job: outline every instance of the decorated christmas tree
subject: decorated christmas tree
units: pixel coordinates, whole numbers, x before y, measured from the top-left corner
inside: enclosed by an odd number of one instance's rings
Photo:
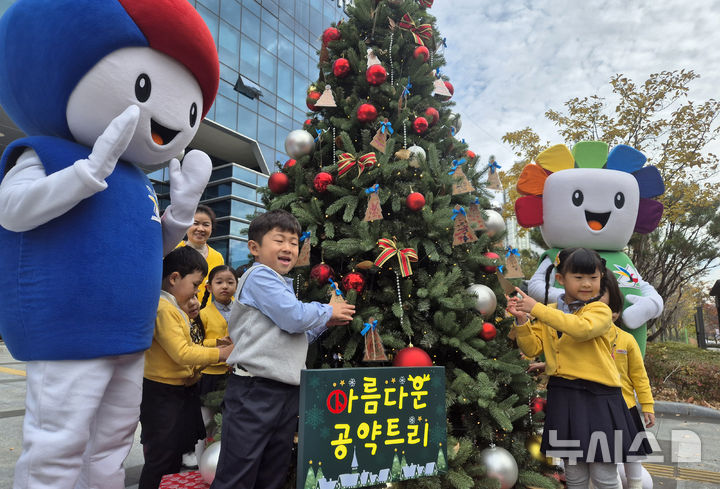
[[[553,470],[542,464],[525,447],[537,430],[542,414],[532,415],[528,404],[535,395],[535,381],[526,374],[527,364],[508,337],[513,322],[504,315],[503,278],[496,270],[514,255],[503,246],[504,223],[489,205],[483,186],[496,167],[478,164],[478,158],[456,135],[460,129],[460,117],[452,112],[453,88],[443,70],[445,43],[436,28],[429,0],[358,0],[348,10],[348,19],[325,30],[319,58],[319,78],[309,90],[308,106],[313,112],[303,128],[289,133],[285,148],[291,159],[271,176],[265,200],[268,210],[285,209],[296,215],[304,230],[299,262],[293,274],[297,293],[304,301],[348,300],[358,309],[351,325],[332,328],[311,349],[308,368],[433,365],[446,367],[448,431],[447,460],[441,450],[437,464],[447,474],[393,483],[393,487],[500,487],[480,454],[494,445],[507,449],[519,467],[517,486],[557,487],[555,481],[543,475]]]

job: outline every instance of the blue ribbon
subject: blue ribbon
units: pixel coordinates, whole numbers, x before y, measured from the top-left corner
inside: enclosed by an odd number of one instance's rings
[[[511,255],[515,255],[519,257],[520,257],[518,250],[509,246],[508,247],[506,257],[510,257]]]
[[[381,127],[381,133],[385,134],[386,129],[390,135],[394,133],[394,131],[392,127],[391,122],[382,122],[380,123]]]
[[[441,43],[444,48],[448,48],[447,47],[446,39],[448,38],[443,38],[441,42]]]
[[[367,189],[365,191],[366,194],[370,194],[376,192],[378,192],[379,188],[379,184],[375,184]]]
[[[456,128],[453,126],[451,126],[451,135],[454,136],[456,132]]]
[[[441,72],[440,68],[437,68],[435,74],[436,78],[441,78]]]
[[[478,196],[477,198],[476,196],[474,204],[477,205],[479,205],[480,204]]]
[[[339,289],[337,285],[333,280],[332,278],[328,278],[329,281],[336,294],[337,295],[342,297],[343,294],[342,293]]]
[[[491,173],[494,173],[496,169],[500,169],[502,167],[496,162],[494,161],[488,164]]]
[[[465,158],[460,160],[453,160],[452,163],[452,167],[451,171],[448,172],[449,175],[451,175],[456,171],[459,166],[466,162]]]
[[[502,274],[504,274],[504,267],[503,265],[499,265],[498,268],[499,272]]]
[[[466,144],[466,142],[464,138],[462,138],[461,141],[462,144]]]
[[[317,134],[316,138],[314,140],[315,143],[317,143],[320,137],[323,132],[323,131],[319,129],[315,129]]]
[[[367,332],[371,330],[372,329],[376,329],[378,320],[373,320],[372,323],[364,323],[364,327],[362,331],[361,330],[361,335],[365,336]]]
[[[401,96],[405,97],[409,95],[410,93],[410,88],[412,88],[412,84],[410,82],[410,77],[408,77],[408,82],[403,91]]]
[[[304,231],[300,237],[300,242],[304,242],[303,241],[311,236],[311,232],[310,231],[306,231],[305,233]]]
[[[460,209],[453,209],[452,221],[453,220],[455,220],[458,215],[461,214],[465,216],[467,216],[466,212],[464,208],[465,207],[460,207]]]

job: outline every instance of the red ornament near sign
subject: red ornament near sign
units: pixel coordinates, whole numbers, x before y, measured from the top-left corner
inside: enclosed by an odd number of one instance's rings
[[[545,411],[547,403],[546,399],[540,397],[536,397],[531,400],[530,405],[530,409],[532,414],[536,414],[542,411]]]
[[[414,131],[418,134],[422,134],[427,131],[428,127],[429,127],[427,119],[421,116],[422,117],[417,117],[413,122],[413,127]]]
[[[497,330],[495,326],[491,323],[485,322],[483,325],[479,335],[484,341],[489,341],[495,338],[497,334]]]
[[[414,50],[413,54],[413,58],[417,59],[421,57],[423,58],[423,62],[427,62],[430,58],[430,54],[428,48],[424,46],[419,46]]]
[[[411,192],[406,199],[406,204],[409,209],[413,211],[417,211],[421,210],[424,206],[426,202],[424,197],[422,193],[416,192]]]
[[[307,119],[304,121],[304,125],[306,126],[308,126],[312,125],[312,119]]]
[[[329,185],[333,182],[333,178],[331,174],[326,172],[320,172],[314,177],[313,185],[316,191],[323,193],[327,190],[328,185]]]
[[[472,159],[476,157],[476,155],[473,151],[469,150],[466,151],[466,156],[471,159]]]
[[[360,122],[370,122],[374,121],[377,117],[378,113],[376,108],[371,104],[362,104],[357,110],[357,117]]]
[[[289,184],[289,180],[288,176],[284,173],[280,172],[276,172],[269,176],[268,183],[268,188],[275,194],[279,194],[283,193],[288,190]]]
[[[398,351],[396,354],[393,361],[393,366],[400,367],[428,367],[433,365],[432,361],[429,355],[423,350],[420,348],[411,346]]]
[[[452,84],[448,81],[444,81],[444,83],[451,95],[451,98],[453,94],[454,96],[454,88]]]
[[[323,44],[327,44],[328,42],[340,39],[341,37],[340,31],[337,28],[331,27],[325,30],[322,35],[322,40]]]
[[[385,82],[387,77],[387,73],[385,69],[382,65],[377,64],[369,67],[366,72],[366,80],[372,85],[379,85]]]
[[[294,166],[297,162],[295,159],[288,159],[284,164],[284,168],[290,168]]]
[[[343,78],[349,74],[351,70],[350,62],[345,58],[339,58],[333,62],[333,73],[335,77],[339,78]]]
[[[321,285],[324,285],[328,283],[328,279],[334,277],[334,273],[331,267],[325,263],[321,263],[314,266],[311,270],[310,274],[310,278],[316,281]]]
[[[345,276],[342,280],[342,286],[344,291],[347,292],[350,290],[356,290],[359,295],[363,292],[365,285],[365,280],[364,276],[360,273],[356,272],[352,272]]]

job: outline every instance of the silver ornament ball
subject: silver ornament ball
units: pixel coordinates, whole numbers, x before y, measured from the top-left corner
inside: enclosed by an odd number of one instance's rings
[[[485,224],[486,228],[489,233],[499,234],[505,231],[506,227],[505,222],[500,213],[496,211],[492,210],[484,210],[485,215],[486,213]]]
[[[454,113],[450,115],[449,120],[450,126],[455,128],[455,134],[459,133],[462,127],[462,123],[460,114],[458,114]]]
[[[425,150],[421,147],[416,145],[413,145],[407,148],[411,155],[410,159],[422,160],[423,162],[426,158],[426,154]]]
[[[285,139],[285,151],[290,158],[297,159],[303,156],[310,154],[314,147],[314,139],[306,130],[292,130]]]
[[[518,467],[517,463],[510,452],[501,447],[491,447],[482,451],[480,455],[482,461],[485,466],[487,477],[493,478],[499,481],[501,485],[501,489],[511,489],[517,481],[518,477]]]
[[[484,316],[488,316],[494,314],[497,306],[497,299],[495,294],[492,289],[484,285],[478,284],[472,284],[465,290],[470,294],[476,296],[475,310]]]
[[[200,458],[198,463],[198,467],[201,477],[207,484],[211,484],[214,480],[218,463],[221,445],[221,442],[214,442],[207,447]]]

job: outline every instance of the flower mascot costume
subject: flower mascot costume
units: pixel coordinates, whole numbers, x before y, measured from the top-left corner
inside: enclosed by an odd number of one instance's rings
[[[541,258],[541,264],[527,286],[529,295],[540,301],[545,301],[546,288],[557,254],[562,248],[583,247],[597,250],[607,263],[607,267],[615,274],[625,299],[625,306],[622,317],[624,329],[635,337],[644,356],[647,333],[645,322],[662,314],[663,300],[651,285],[642,280],[629,257],[623,251],[633,232],[649,233],[658,226],[663,210],[662,203],[652,199],[664,193],[663,181],[657,167],[645,164],[646,158],[640,151],[625,145],[618,145],[608,154],[608,144],[598,141],[584,141],[576,144],[571,152],[565,145],[556,145],[539,154],[535,163],[525,165],[517,185],[518,192],[524,195],[516,200],[515,209],[518,222],[523,227],[540,227],[543,238],[552,249],[546,251]],[[557,283],[547,291],[547,302],[555,302],[563,292]]]
[[[0,104],[27,137],[9,144],[0,161],[0,331],[13,357],[27,362],[27,391],[23,449],[15,470],[15,488],[124,487],[123,461],[130,450],[139,415],[145,349],[150,348],[161,283],[162,257],[179,242],[189,225],[212,168],[208,155],[190,150],[181,163],[176,159],[194,137],[218,90],[219,66],[214,40],[199,14],[184,0],[17,0],[0,20]],[[156,195],[143,170],[157,169],[169,161],[171,204],[160,218]]]

